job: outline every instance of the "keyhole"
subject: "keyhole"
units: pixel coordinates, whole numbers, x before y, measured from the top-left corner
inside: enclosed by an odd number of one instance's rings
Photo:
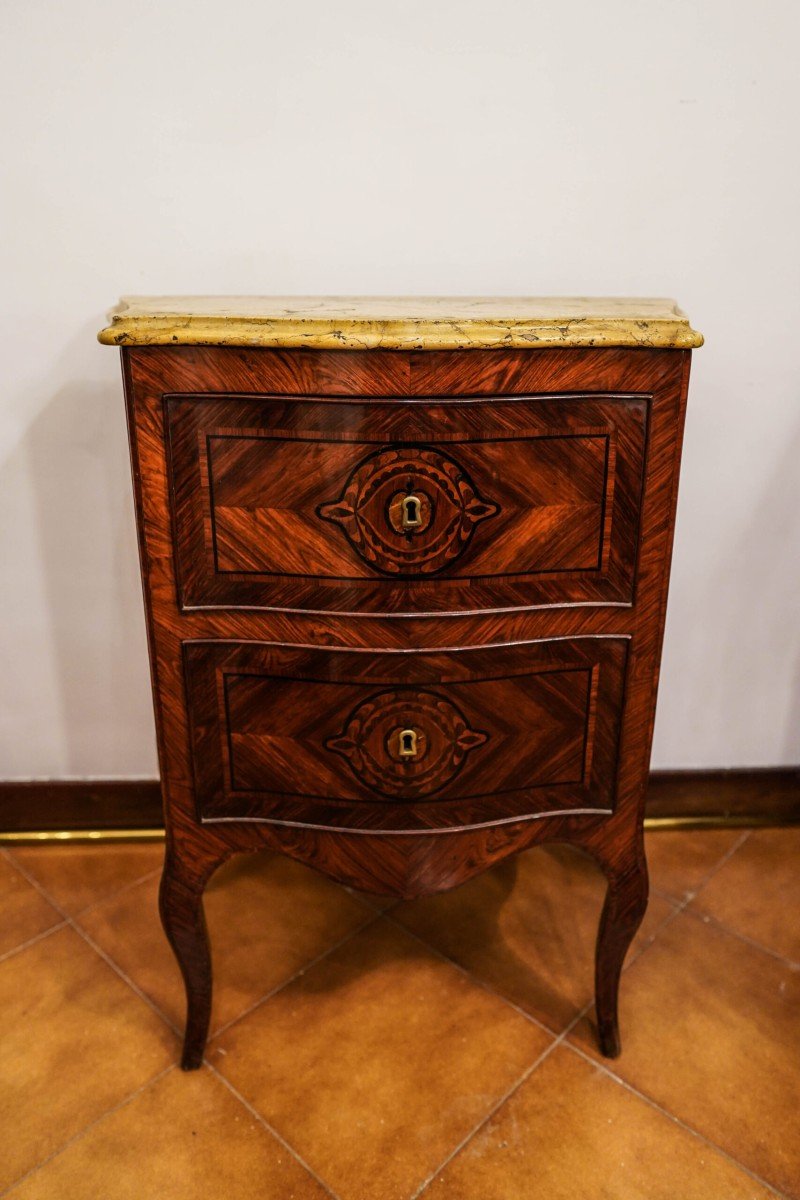
[[[417,751],[417,733],[412,729],[401,731],[399,739],[400,745],[399,752],[401,757],[408,758],[416,757]]]
[[[418,496],[412,495],[406,495],[402,501],[402,528],[408,530],[421,525],[421,502]]]

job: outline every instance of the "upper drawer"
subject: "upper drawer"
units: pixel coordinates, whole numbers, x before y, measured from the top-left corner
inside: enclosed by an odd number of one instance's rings
[[[301,611],[413,614],[511,609],[576,603],[621,604],[632,603],[648,406],[646,397],[586,396],[443,401],[173,396],[166,403],[180,601],[182,607],[251,607]]]

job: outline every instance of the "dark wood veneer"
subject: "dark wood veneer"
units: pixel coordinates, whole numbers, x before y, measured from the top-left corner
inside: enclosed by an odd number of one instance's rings
[[[297,611],[352,611],[358,615],[530,607],[576,602],[631,603],[649,396],[584,396],[440,400],[403,397],[350,399],[193,396],[168,396],[166,407],[181,602],[184,607],[250,607]],[[391,504],[405,491],[421,496],[421,528],[405,535]]]
[[[596,987],[599,1038],[604,1054],[618,1053],[617,994],[621,966],[648,899],[642,821],[663,624],[690,353],[627,348],[490,351],[326,351],[177,346],[125,348],[123,353],[168,841],[160,910],[186,981],[188,1006],[184,1066],[195,1067],[202,1058],[210,1007],[210,959],[202,913],[202,891],[215,868],[234,853],[269,846],[356,887],[409,897],[454,886],[537,841],[571,841],[591,853],[609,879],[598,937]],[[369,455],[399,446],[454,458],[482,502],[498,506],[429,577],[397,580],[369,565],[345,530],[318,512],[341,501],[353,474]],[[445,697],[438,733],[425,728],[417,709],[405,715],[441,769],[440,794],[386,796],[397,730],[375,739],[371,701],[404,688]],[[276,720],[268,677],[284,690],[287,729],[303,746],[302,793],[278,794],[277,747],[262,735]],[[565,543],[559,547],[559,521],[545,515],[537,553],[552,571],[537,573],[514,523],[537,520],[525,497],[566,502]],[[517,695],[535,644],[562,666],[561,692]],[[258,509],[284,487],[289,542],[257,536],[265,521]],[[535,453],[520,477],[506,447],[575,434],[569,451]],[[301,581],[287,574],[297,513],[315,529]],[[351,691],[324,714],[314,708],[312,678]],[[274,480],[265,437],[305,465]],[[583,692],[566,683],[561,656],[582,647]],[[574,782],[578,714],[593,764]],[[207,439],[221,436],[240,440],[215,459],[209,491]],[[333,447],[330,461],[299,458],[302,437]],[[545,704],[541,735],[532,732],[529,762],[522,747],[533,706]],[[497,684],[473,702],[468,662]],[[598,533],[598,446],[605,438],[602,533]],[[358,739],[368,738],[373,765],[353,771]],[[510,764],[495,750],[503,727],[513,751]],[[451,775],[442,746],[463,757]],[[486,471],[491,454],[501,454],[502,468]],[[368,773],[383,784],[370,798]],[[561,791],[568,801],[557,809],[550,798]]]
[[[627,641],[620,638],[589,638],[437,652],[374,652],[270,646],[251,642],[187,643],[184,648],[199,819],[239,818],[320,829],[407,833],[498,824],[572,810],[608,812],[613,808],[616,759]],[[393,731],[412,726],[431,743],[405,763],[390,743]]]

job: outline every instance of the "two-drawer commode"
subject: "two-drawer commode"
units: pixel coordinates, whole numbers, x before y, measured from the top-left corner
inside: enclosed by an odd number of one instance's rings
[[[266,847],[282,851],[353,887],[407,897],[453,887],[509,855],[542,841],[571,841],[593,856],[609,879],[597,945],[597,1021],[602,1052],[618,1054],[617,993],[622,962],[648,900],[642,821],[665,610],[690,351],[703,342],[671,300],[285,299],[253,298],[135,298],[121,304],[100,341],[122,347],[168,842],[162,889],[162,919],[185,978],[188,1001],[184,1067],[202,1060],[210,1012],[211,974],[201,895],[213,871],[232,854]]]

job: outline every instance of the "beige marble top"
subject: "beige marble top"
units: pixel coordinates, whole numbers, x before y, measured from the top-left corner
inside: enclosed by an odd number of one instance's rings
[[[303,347],[318,349],[457,349],[619,346],[688,349],[700,346],[703,340],[673,300],[648,298],[506,297],[346,297],[170,296],[159,297],[124,297],[98,336],[101,343],[113,345],[199,344],[228,346]]]

